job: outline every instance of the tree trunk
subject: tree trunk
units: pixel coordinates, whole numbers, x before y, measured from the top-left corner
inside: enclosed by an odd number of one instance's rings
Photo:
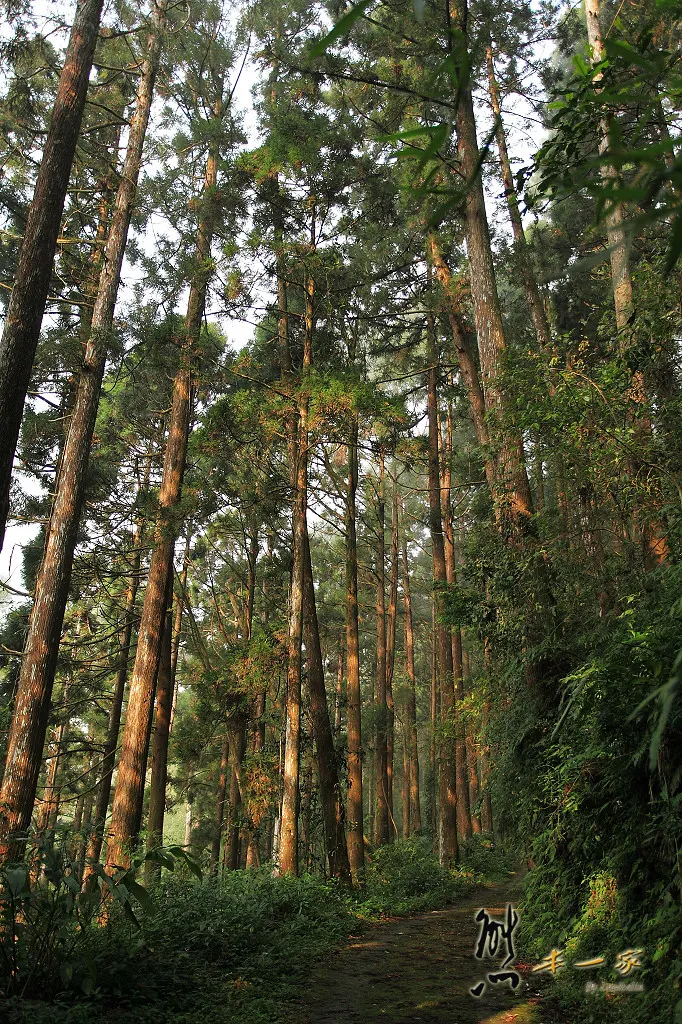
[[[469,798],[471,817],[472,832],[478,835],[481,831],[480,813],[477,809],[479,800],[479,790],[477,746],[472,726],[467,726],[466,731],[466,750]],[[469,655],[463,646],[462,651],[462,668],[465,694],[468,691],[471,677]]]
[[[222,745],[218,787],[216,799],[215,818],[215,829],[211,847],[209,866],[209,874],[213,875],[217,874],[220,861],[220,853],[221,841],[225,816],[225,808],[229,759],[229,735],[226,729],[223,739]]]
[[[344,683],[344,660],[343,643],[340,639],[339,644],[335,693],[334,733],[335,737],[341,733],[342,727],[343,681]]]
[[[237,870],[240,865],[240,837],[241,831],[240,822],[243,806],[241,776],[241,766],[244,759],[246,744],[245,724],[242,720],[231,724],[229,728],[230,764],[229,812],[227,825],[225,866],[228,871]]]
[[[398,485],[394,472],[391,476],[392,482],[392,532],[391,555],[391,572],[389,588],[389,602],[387,616],[386,645],[386,734],[387,766],[386,770],[387,784],[387,796],[389,820],[389,838],[397,837],[397,827],[394,816],[393,795],[395,708],[393,693],[393,682],[395,662],[399,557],[398,526]]]
[[[296,442],[289,445],[291,483],[293,492],[292,527],[292,560],[288,636],[288,657],[286,703],[285,748],[279,863],[279,869],[282,874],[298,875],[298,845],[300,794],[300,734],[304,569],[307,522],[308,411],[309,399],[303,384],[298,403],[298,418]],[[305,318],[303,362],[302,369],[304,379],[312,363],[314,280],[308,276],[305,288]]]
[[[379,451],[379,477],[377,487],[377,536],[376,559],[376,619],[377,641],[375,706],[375,794],[374,845],[378,848],[388,842],[389,834],[389,827],[387,779],[387,718],[386,695],[387,671],[385,592],[385,544],[384,540],[385,522],[385,498],[384,453]]]
[[[437,726],[439,713],[438,698],[438,662],[436,620],[436,606],[435,594],[432,598],[431,647],[431,679],[429,708],[430,712],[430,735],[429,752],[430,784],[429,791],[430,811],[429,815],[435,853],[438,849],[438,789],[436,744]]]
[[[175,539],[179,532],[177,508],[180,501],[189,435],[192,400],[192,363],[196,358],[212,264],[210,259],[213,227],[216,214],[214,203],[217,177],[217,153],[213,147],[208,155],[203,193],[205,204],[199,221],[195,259],[195,272],[190,288],[184,326],[181,362],[175,377],[153,548],[142,610],[135,663],[131,679],[128,707],[112,813],[111,834],[107,856],[107,870],[129,865],[129,847],[136,842],[141,820],[150,717],[153,709],[154,685],[159,662],[168,583],[172,568]],[[216,102],[215,117],[221,117],[221,98]]]
[[[57,779],[62,755],[68,734],[69,721],[61,721],[55,730],[48,766],[45,787],[36,818],[36,832],[40,835],[53,828],[57,818],[59,803],[59,791],[57,785]],[[65,688],[65,699],[68,692]]]
[[[492,420],[497,449],[494,459],[495,481],[505,506],[499,511],[516,532],[524,533],[526,522],[533,512],[532,498],[525,466],[521,435],[510,421],[508,402],[501,388],[506,344],[493,261],[480,167],[480,159],[472,94],[467,69],[460,64],[458,70],[463,83],[458,93],[456,119],[459,161],[467,186],[465,205],[465,231],[470,273],[470,285],[478,344],[483,392],[488,421]],[[455,15],[455,28],[461,32],[464,42],[468,37],[468,17],[467,0],[455,0],[453,7]]]
[[[349,861],[354,883],[358,884],[364,878],[364,820],[362,766],[361,698],[360,683],[358,601],[358,569],[356,523],[356,495],[358,483],[358,414],[354,411],[351,415],[348,449],[348,473],[345,514],[346,554],[345,580],[346,584],[346,650],[347,696],[348,787],[347,800],[347,839]],[[352,364],[354,353],[352,349],[350,353]]]
[[[71,170],[78,140],[98,33],[103,0],[78,0],[49,127],[26,224],[0,348],[0,549],[3,543],[9,508],[9,495],[13,460],[19,435],[23,411],[51,280],[54,257]],[[9,804],[9,823],[3,834],[16,830],[23,831],[26,814]],[[29,757],[36,753],[31,738],[27,736]],[[30,765],[23,770],[16,764],[16,772],[24,774],[31,771]],[[32,807],[35,786],[30,799]]]
[[[463,698],[462,647],[461,629],[457,626],[451,632],[453,667],[454,697],[455,752],[457,803],[457,826],[460,839],[470,839],[472,829],[470,814],[465,734],[459,719],[459,705]],[[445,432],[446,440],[443,446],[443,459],[441,467],[441,496],[443,512],[443,532],[447,583],[451,586],[455,584],[455,553],[454,530],[451,496],[451,466],[453,435],[452,410],[450,406],[448,413]]]
[[[625,226],[625,217],[622,202],[611,202],[606,217],[607,233],[616,319],[616,323],[619,333],[620,349],[622,353],[628,349],[629,322],[634,310],[633,292],[629,261],[629,251]],[[604,56],[603,38],[600,23],[600,7],[599,0],[585,0],[585,10],[588,40],[595,64],[600,63]],[[601,168],[601,174],[604,184],[611,188],[617,188],[621,179],[615,165],[603,164]],[[600,156],[609,148],[609,126],[605,118],[598,127],[601,135],[599,146]],[[598,75],[596,81],[598,82],[602,75]]]
[[[458,855],[456,819],[457,811],[456,771],[453,744],[447,733],[452,726],[454,707],[453,661],[450,631],[442,622],[437,621],[438,676],[441,716],[444,732],[440,744],[439,769],[439,826],[438,847],[440,863],[446,865],[456,860]],[[436,613],[439,620],[443,610],[443,588],[447,582],[440,486],[437,376],[438,372],[438,357],[433,316],[429,313],[428,334],[430,368],[428,372],[428,398],[427,402],[429,447],[428,452],[429,506],[433,566],[434,594]]]
[[[317,753],[319,788],[323,814],[325,845],[330,875],[349,885],[351,880],[346,843],[344,805],[326,696],[323,662],[317,616],[308,532],[306,528],[304,539],[304,582],[303,599],[305,644],[308,658],[308,683],[313,733]]]
[[[0,828],[0,860],[19,856],[24,844],[6,844],[7,836],[16,831],[23,832],[28,826],[35,793],[46,727],[83,499],[89,457],[120,275],[134,199],[161,48],[163,8],[156,8],[155,28],[149,40],[120,183],[118,188],[83,367],[63,453],[42,563],[38,577],[10,734],[5,772],[0,797],[5,812]]]
[[[156,691],[156,706],[149,805],[147,824],[147,851],[151,850],[163,844],[163,827],[165,810],[168,767],[168,752],[170,729],[170,718],[173,690],[171,666],[173,613],[172,598],[172,577],[169,577],[169,591],[167,601],[167,611],[164,625]],[[161,878],[161,865],[153,862],[146,862],[145,873],[149,881]]]
[[[144,524],[141,516],[137,523],[132,546],[132,562],[126,598],[123,629],[119,635],[120,650],[118,668],[112,696],[101,766],[101,774],[97,792],[97,798],[92,830],[87,843],[86,862],[83,884],[86,889],[92,889],[96,878],[94,863],[99,862],[111,792],[122,712],[123,701],[128,673],[141,559],[141,548]],[[150,473],[150,459],[148,459],[145,472],[144,487],[148,486]]]
[[[403,570],[402,581],[405,615],[405,642],[408,685],[405,709],[405,730],[409,768],[409,833],[421,831],[421,820],[419,778],[418,740],[416,714],[416,681],[413,620],[406,534],[403,530],[402,541],[402,550]]]

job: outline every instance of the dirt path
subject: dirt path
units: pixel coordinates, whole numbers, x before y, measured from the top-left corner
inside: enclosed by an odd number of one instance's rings
[[[495,918],[503,918],[507,901],[513,903],[517,890],[513,883],[488,887],[463,900],[459,905],[405,919],[394,920],[376,926],[325,961],[314,972],[296,1013],[297,1024],[372,1024],[379,1021],[394,1024],[539,1024],[547,1019],[539,1011],[538,1000],[531,997],[527,985],[523,980],[515,995],[505,991],[493,990],[479,999],[473,998],[468,991],[490,971],[498,968],[496,962],[475,960],[474,949],[479,927],[474,918],[478,909],[485,906]]]

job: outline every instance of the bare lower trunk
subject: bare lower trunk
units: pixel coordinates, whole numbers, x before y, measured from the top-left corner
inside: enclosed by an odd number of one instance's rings
[[[421,819],[419,781],[418,740],[416,714],[416,677],[414,651],[414,634],[406,534],[403,531],[402,544],[403,569],[402,580],[405,614],[405,641],[407,676],[408,680],[407,697],[404,711],[406,744],[408,755],[409,777],[409,833],[421,831]]]
[[[59,791],[57,782],[61,759],[68,734],[68,721],[62,721],[55,729],[53,741],[51,747],[46,780],[43,795],[36,818],[36,830],[39,835],[43,834],[48,830],[54,828],[59,806]]]
[[[163,829],[168,771],[168,752],[170,729],[170,718],[173,690],[171,664],[172,658],[172,633],[173,617],[171,580],[169,585],[168,608],[163,629],[163,636],[156,691],[156,707],[149,805],[147,825],[147,851],[151,850],[163,844]],[[161,865],[153,862],[147,862],[145,873],[149,881],[161,878]]]
[[[395,661],[398,585],[399,544],[398,539],[398,485],[394,472],[391,476],[392,482],[392,523],[391,568],[387,617],[386,640],[386,739],[387,761],[386,765],[388,812],[389,816],[389,837],[397,837],[397,827],[394,816],[393,799],[395,707],[393,693],[393,682]]]
[[[384,562],[385,499],[384,492],[384,457],[382,451],[379,456],[379,477],[377,487],[377,537],[376,560],[376,614],[377,648],[375,706],[375,795],[374,844],[378,847],[388,842],[389,828],[387,781],[387,734],[386,679],[387,662],[386,655],[385,573]]]
[[[430,783],[429,794],[430,810],[429,814],[435,853],[438,849],[438,790],[436,744],[436,738],[439,708],[438,703],[438,670],[435,595],[432,599],[431,648],[431,663],[430,696],[429,708],[430,712],[429,760],[430,772]]]
[[[242,786],[240,785],[241,769],[246,747],[246,735],[244,723],[240,721],[232,724],[229,730],[230,766],[229,811],[227,825],[225,866],[227,870],[237,870],[240,865],[240,843],[243,802]]]
[[[454,710],[454,693],[452,647],[449,629],[437,620],[438,674],[441,720],[443,727],[439,755],[439,859],[442,864],[448,864],[457,859],[458,853],[456,820],[457,810],[456,770],[454,744],[447,734],[452,729]],[[428,396],[427,406],[429,430],[428,468],[429,490],[429,511],[435,593],[436,616],[439,620],[443,611],[443,597],[442,588],[447,582],[440,486],[438,406],[437,382],[438,359],[433,318],[429,315],[429,347]]]
[[[455,627],[451,632],[453,667],[456,781],[457,797],[457,825],[459,837],[466,840],[470,837],[472,829],[470,815],[465,734],[460,720],[459,707],[463,698],[462,645],[461,628]],[[443,446],[443,458],[441,466],[441,495],[443,514],[443,532],[447,581],[450,586],[455,585],[455,552],[454,529],[451,499],[451,466],[453,435],[452,409],[449,408],[445,426],[445,442]]]
[[[478,761],[478,755],[473,726],[469,725],[466,728],[466,747],[468,782],[471,817],[472,832],[476,834],[481,832],[481,822],[478,808],[479,796]],[[468,653],[463,646],[462,653],[463,680],[465,693],[469,691],[470,673],[470,665]]]
[[[348,474],[345,517],[346,539],[346,639],[348,768],[349,781],[347,799],[347,838],[349,862],[354,882],[358,883],[364,876],[364,819],[362,763],[361,702],[359,650],[358,595],[358,569],[356,527],[356,494],[358,482],[358,414],[353,414],[348,447]]]
[[[290,470],[293,493],[292,526],[292,561],[289,614],[284,773],[279,861],[279,869],[282,874],[298,875],[298,845],[300,794],[300,744],[301,686],[305,544],[307,529],[308,397],[303,391],[298,404],[298,424],[296,444],[290,446]],[[305,293],[305,325],[303,367],[304,374],[309,369],[312,359],[313,316],[312,312],[313,282],[308,280]]]
[[[226,729],[222,744],[218,786],[216,798],[214,837],[212,841],[209,865],[209,874],[217,874],[220,859],[220,851],[223,826],[225,815],[225,807],[229,758],[229,736]]]
[[[304,542],[304,589],[303,596],[304,618],[304,635],[308,660],[308,682],[312,723],[317,756],[320,799],[323,814],[325,845],[330,875],[348,884],[351,880],[345,833],[345,814],[333,737],[326,696],[323,663],[319,634],[308,533],[306,528]]]

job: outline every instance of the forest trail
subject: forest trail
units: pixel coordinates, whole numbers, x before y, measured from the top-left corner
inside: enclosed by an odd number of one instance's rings
[[[540,1012],[539,999],[532,994],[523,980],[516,995],[506,991],[490,990],[478,1000],[468,992],[490,970],[496,968],[497,962],[475,960],[474,952],[479,926],[474,919],[479,908],[485,907],[494,918],[502,919],[507,902],[514,903],[519,891],[517,878],[507,883],[489,886],[447,908],[376,925],[318,966],[311,977],[307,994],[297,1007],[297,1024],[369,1024],[378,1020],[390,1024],[540,1024],[549,1018]]]

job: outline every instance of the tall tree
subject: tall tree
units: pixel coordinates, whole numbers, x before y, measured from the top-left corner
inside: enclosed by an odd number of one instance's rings
[[[12,723],[0,801],[5,810],[0,827],[0,858],[18,854],[22,844],[7,847],[8,835],[24,832],[29,824],[44,741],[63,618],[67,600],[76,540],[85,490],[87,468],[124,254],[161,50],[165,10],[160,7],[155,10],[155,22],[147,46],[125,158],[111,222],[84,361],[61,461],[44,553],[36,589]]]
[[[21,424],[22,413],[36,351],[52,273],[53,261],[70,174],[78,140],[104,0],[78,0],[53,110],[22,243],[15,279],[0,346],[0,501],[0,547],[3,541],[8,514],[12,466]],[[9,827],[17,827],[13,820]]]

